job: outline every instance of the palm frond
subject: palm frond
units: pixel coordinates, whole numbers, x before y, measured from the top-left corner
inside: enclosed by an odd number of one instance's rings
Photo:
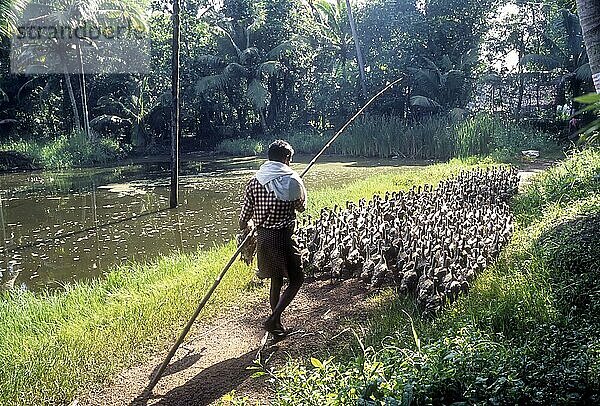
[[[411,106],[424,108],[432,110],[436,110],[441,108],[440,104],[434,100],[424,96],[417,95],[410,98],[410,102]]]
[[[246,74],[246,68],[243,66],[237,63],[229,63],[223,70],[222,74],[225,78],[230,79],[234,79],[242,77]]]
[[[259,60],[260,60],[260,52],[258,48],[256,47],[251,47],[244,49],[241,54],[239,59],[241,64],[246,65],[251,64]]]
[[[463,87],[465,83],[465,76],[464,72],[457,70],[451,70],[444,75],[445,79],[443,86],[446,92],[451,98],[456,96],[462,93]]]
[[[119,125],[125,123],[131,123],[131,120],[127,118],[123,118],[119,116],[107,114],[103,114],[90,120],[90,126],[94,127],[112,124],[116,124]]]
[[[293,52],[296,48],[292,42],[290,41],[285,41],[278,45],[268,52],[267,57],[270,58],[274,58],[278,59],[285,55],[285,54]]]
[[[257,71],[258,77],[261,77],[264,73],[264,75],[269,76],[275,75],[279,72],[281,71],[283,65],[280,62],[276,61],[266,61],[258,66]]]
[[[429,58],[425,57],[421,58],[425,61],[425,67],[430,70],[433,70],[439,73],[440,71],[440,69],[434,61]]]
[[[545,47],[549,52],[549,56],[550,56],[558,61],[561,61],[561,65],[565,65],[567,60],[569,60],[569,56],[556,40],[545,34],[541,34],[541,40]]]
[[[548,70],[552,70],[562,66],[562,64],[560,60],[553,56],[547,55],[528,54],[521,58],[521,64],[526,65],[530,64],[547,69]]]
[[[228,31],[221,27],[217,25],[213,25],[214,29],[216,30],[227,37],[234,48],[239,59],[240,58],[242,57],[242,51],[237,45],[234,40],[232,36]]]
[[[225,87],[229,79],[223,75],[219,74],[217,75],[211,75],[203,77],[196,82],[195,89],[197,94],[201,95],[209,91],[214,91],[222,89]]]
[[[0,37],[8,37],[15,33],[16,31],[17,22],[24,8],[25,4],[25,0],[0,0]]]
[[[216,68],[222,65],[224,60],[220,57],[215,55],[205,54],[206,55],[201,55],[195,59],[201,65],[206,66],[212,68]]]
[[[0,103],[9,101],[9,98],[7,94],[4,90],[0,88]]]
[[[424,68],[418,69],[410,68],[409,71],[411,71],[414,83],[420,92],[432,98],[437,97],[439,93],[441,85],[441,77],[438,71],[436,71]]]
[[[560,13],[559,24],[565,36],[566,44],[571,55],[578,55],[584,47],[582,29],[580,21],[578,16],[565,9],[563,9],[558,12]]]
[[[592,73],[590,64],[589,62],[582,65],[576,69],[575,74],[578,80],[591,82],[592,80]]]
[[[248,85],[247,92],[247,96],[253,107],[258,111],[263,111],[266,107],[268,103],[270,95],[268,91],[261,81],[255,79]]]

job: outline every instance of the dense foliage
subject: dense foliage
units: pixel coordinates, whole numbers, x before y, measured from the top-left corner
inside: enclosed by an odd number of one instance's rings
[[[370,115],[399,123],[399,132],[392,134],[394,144],[403,144],[407,129],[427,125],[430,119],[460,121],[481,110],[551,131],[569,133],[567,122],[575,107],[570,98],[593,89],[578,20],[568,3],[548,0],[542,8],[530,3],[462,0],[377,0],[351,3],[364,65],[364,86],[370,95],[391,81],[401,77],[403,81],[374,104]],[[364,100],[358,62],[345,0],[286,0],[266,1],[228,0],[221,3],[204,0],[194,0],[183,4],[181,72],[183,148],[190,149],[212,149],[221,141],[251,137],[270,138],[298,133],[323,133],[338,127]],[[51,15],[76,27],[89,23],[112,24],[115,19],[96,17],[112,6],[126,11],[118,18],[145,30],[151,45],[151,67],[149,75],[53,74],[14,75],[9,72],[9,42],[5,37],[0,47],[0,137],[5,144],[23,139],[46,143],[64,135],[82,132],[92,142],[101,137],[110,138],[137,151],[159,153],[168,149],[170,118],[170,57],[171,23],[169,8],[160,2],[134,3],[128,0],[87,0],[48,5]],[[28,5],[25,9],[29,19],[38,18],[41,11]],[[221,151],[244,152],[249,148],[234,149],[227,142],[220,147]],[[50,48],[33,58],[32,63],[39,63]],[[424,155],[435,157],[450,154],[433,152]]]

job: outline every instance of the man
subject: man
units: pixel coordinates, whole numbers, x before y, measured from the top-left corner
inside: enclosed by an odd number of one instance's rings
[[[290,144],[282,140],[277,140],[269,146],[268,161],[263,164],[255,175],[247,184],[239,220],[240,229],[245,231],[251,218],[257,229],[257,245],[258,277],[271,279],[270,294],[270,304],[272,313],[263,325],[266,330],[276,336],[284,337],[286,333],[281,321],[281,315],[296,295],[304,281],[300,251],[293,235],[295,225],[296,211],[303,212],[306,207],[306,190],[300,176],[289,167],[294,151]],[[289,284],[281,295],[284,276],[289,280]]]

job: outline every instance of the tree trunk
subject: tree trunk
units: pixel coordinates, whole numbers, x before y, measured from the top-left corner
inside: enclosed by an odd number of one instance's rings
[[[178,191],[179,169],[179,149],[180,127],[180,29],[180,0],[173,0],[173,26],[172,49],[172,80],[171,84],[172,90],[171,123],[171,177],[170,200],[170,208],[173,209],[178,206]]]
[[[365,72],[365,67],[360,45],[358,34],[356,28],[355,22],[352,11],[350,0],[346,0],[346,7],[353,38],[355,44],[360,77],[361,83],[362,94],[363,98],[367,98],[367,92]]]
[[[261,109],[259,112],[259,116],[261,128],[263,135],[269,134],[268,133],[268,127],[266,121],[264,112]]]
[[[65,69],[64,78],[68,93],[73,111],[73,118],[74,130],[78,132],[81,131],[81,123],[77,106],[73,89],[70,76],[66,71],[66,67]]]
[[[524,85],[523,66],[522,62],[521,62],[525,52],[524,41],[524,30],[521,33],[521,40],[519,45],[518,58],[519,58],[518,65],[518,70],[517,74],[518,78],[518,96],[516,112],[517,119],[520,120],[523,101],[524,91]]]
[[[600,1],[596,0],[577,0],[577,6],[582,28],[585,43],[594,81],[595,88],[597,93],[600,93]]]
[[[89,118],[88,109],[87,96],[85,76],[84,69],[83,60],[81,47],[79,43],[77,43],[78,57],[80,66],[81,74],[81,87],[82,107],[83,117],[84,131],[86,136],[88,140],[93,141],[92,134],[90,130]]]

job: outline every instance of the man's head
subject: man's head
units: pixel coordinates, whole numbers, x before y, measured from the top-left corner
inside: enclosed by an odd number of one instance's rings
[[[283,140],[277,140],[269,145],[268,154],[268,159],[271,161],[277,161],[289,165],[291,161],[294,151],[291,145],[287,142]]]

